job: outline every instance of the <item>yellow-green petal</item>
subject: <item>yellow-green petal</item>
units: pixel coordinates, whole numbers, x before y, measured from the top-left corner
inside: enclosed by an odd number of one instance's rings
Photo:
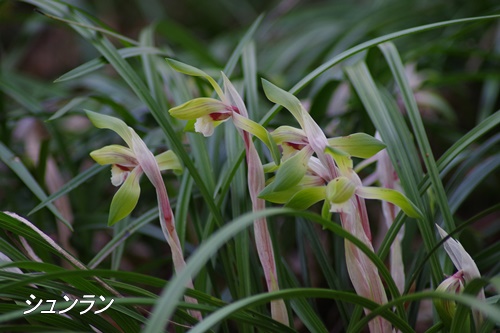
[[[97,150],[91,151],[90,155],[98,164],[102,165],[113,164],[117,164],[128,167],[133,167],[137,165],[137,161],[133,153],[129,148],[119,145],[109,145]]]
[[[391,203],[399,207],[409,216],[415,218],[422,218],[422,214],[418,207],[413,204],[407,197],[398,191],[392,189],[375,187],[361,187],[361,186],[356,189],[356,194],[361,197],[368,199],[374,199],[383,200]]]
[[[304,210],[308,208],[314,204],[320,201],[325,199],[326,191],[326,186],[319,186],[317,187],[311,187],[303,189],[299,191],[293,196],[290,199],[286,204],[285,207],[293,208],[300,210]]]
[[[230,114],[230,112],[225,104],[218,100],[211,98],[207,98],[203,97],[191,100],[183,104],[173,108],[169,110],[170,115],[178,119],[185,120],[191,120],[195,119],[215,113],[226,113]]]
[[[209,81],[219,97],[219,98],[224,99],[224,95],[220,87],[215,80],[211,77],[205,72],[193,66],[183,63],[179,61],[167,58],[166,60],[169,65],[175,70],[186,75],[202,77]]]
[[[233,122],[235,126],[257,137],[267,146],[270,151],[274,161],[278,165],[280,162],[280,153],[278,149],[277,145],[273,138],[267,130],[261,125],[255,122],[236,113],[234,113],[233,118]]]
[[[343,175],[349,175],[352,170],[353,166],[352,160],[349,154],[346,152],[342,150],[333,147],[327,146],[325,149],[325,153],[331,155],[337,164],[340,170]]]
[[[139,181],[142,171],[140,168],[136,168],[130,173],[125,181],[116,193],[112,200],[108,220],[108,225],[110,226],[121,220],[130,214],[137,204],[140,194],[140,190]]]
[[[363,158],[368,158],[374,155],[378,152],[386,147],[385,144],[373,137],[365,133],[355,133],[350,135],[342,137],[337,137],[328,139],[328,144],[333,147],[341,150],[347,153],[352,156]]]
[[[268,191],[282,191],[293,186],[297,185],[302,179],[306,173],[308,168],[308,162],[313,152],[311,148],[308,146],[303,149],[282,163],[279,168],[276,174],[275,179],[270,185],[263,190],[264,194]]]
[[[356,190],[356,185],[352,181],[345,177],[337,177],[328,183],[326,191],[326,197],[331,203],[336,204],[341,204],[349,200],[354,194]]]
[[[183,169],[181,164],[177,156],[173,151],[169,150],[155,156],[155,158],[161,171],[166,170],[172,170],[177,174],[178,174],[182,173]]]
[[[307,138],[304,131],[300,129],[293,127],[284,125],[277,128],[271,133],[271,135],[277,144],[281,145],[284,142],[290,142],[294,143],[307,144]]]
[[[125,122],[117,118],[109,116],[86,110],[87,117],[89,118],[95,127],[103,129],[109,129],[115,132],[126,142],[129,147],[131,147],[132,142],[130,133],[131,129],[127,126]]]

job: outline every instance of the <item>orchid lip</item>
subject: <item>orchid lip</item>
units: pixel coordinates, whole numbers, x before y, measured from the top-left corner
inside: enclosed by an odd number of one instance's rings
[[[213,121],[219,121],[228,119],[231,115],[230,113],[222,112],[214,112],[209,115]]]

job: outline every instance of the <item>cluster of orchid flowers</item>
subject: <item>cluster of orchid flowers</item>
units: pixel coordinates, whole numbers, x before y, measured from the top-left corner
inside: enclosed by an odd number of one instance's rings
[[[219,98],[196,98],[169,110],[171,116],[189,122],[186,127],[209,137],[221,122],[231,120],[244,141],[248,173],[248,187],[254,211],[263,210],[267,201],[303,210],[323,200],[322,214],[329,217],[330,213],[338,213],[344,229],[354,235],[373,251],[370,227],[364,199],[383,199],[386,222],[390,225],[400,209],[410,217],[421,218],[421,211],[398,190],[397,178],[384,151],[385,145],[379,140],[367,134],[359,133],[344,137],[328,138],[295,96],[281,89],[267,81],[263,81],[264,92],[269,100],[288,109],[299,124],[299,128],[283,125],[270,132],[249,118],[244,102],[233,85],[223,73],[224,91],[214,79],[201,70],[174,60],[167,60],[173,69],[185,74],[204,78],[211,84]],[[121,120],[92,112],[86,113],[96,127],[111,129],[121,136],[128,146],[111,145],[92,152],[91,157],[100,164],[112,164],[112,185],[120,186],[111,203],[109,222],[110,226],[129,215],[136,205],[140,194],[139,180],[142,174],[146,175],[156,189],[161,227],[171,249],[176,272],[182,270],[185,263],[166,189],[160,172],[168,169],[180,172],[182,167],[176,155],[171,151],[154,156],[136,133]],[[386,303],[388,299],[377,268],[362,251],[349,241],[345,241],[346,264],[351,281],[358,294],[380,304]],[[273,249],[265,218],[254,221],[255,241],[269,291],[279,290],[279,283]],[[459,272],[443,283],[441,289],[449,291],[452,287],[458,289],[466,282],[479,276],[479,271],[470,257],[456,240],[450,239],[445,243],[445,248]],[[377,160],[379,168],[375,175],[384,187],[365,186],[353,168],[352,157]],[[391,253],[391,270],[400,292],[404,287],[404,274],[401,263],[400,247],[395,247]],[[274,319],[288,325],[289,321],[285,304],[282,299],[271,302],[271,312]],[[274,161],[263,165],[251,136],[258,137],[268,148]],[[370,332],[393,332],[392,324],[380,316],[369,322]],[[192,310],[192,315],[201,320],[201,313]],[[440,307],[452,308],[454,304],[444,303]],[[266,180],[265,173],[274,174]],[[196,299],[186,298],[190,302],[196,303]],[[447,234],[439,228],[442,237]],[[194,287],[190,281],[188,287]]]

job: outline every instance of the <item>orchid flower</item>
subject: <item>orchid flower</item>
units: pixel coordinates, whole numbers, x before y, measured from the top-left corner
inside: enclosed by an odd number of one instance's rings
[[[222,73],[224,84],[224,92],[213,78],[197,68],[172,60],[168,60],[171,66],[178,71],[193,76],[201,76],[208,80],[221,100],[210,98],[197,98],[169,110],[171,116],[184,120],[195,121],[194,130],[206,136],[212,135],[215,127],[223,121],[231,119],[243,139],[246,152],[246,158],[248,169],[248,186],[254,212],[265,209],[265,201],[257,196],[265,187],[265,178],[262,163],[252,140],[251,135],[257,136],[270,150],[275,160],[279,162],[279,153],[276,144],[265,128],[249,119],[246,107],[241,97],[229,79]],[[260,218],[254,221],[254,229],[256,246],[261,264],[263,268],[268,291],[279,291],[279,285],[273,247],[265,218]],[[271,302],[272,318],[288,326],[289,321],[284,300],[275,300]]]
[[[438,286],[437,290],[446,292],[461,293],[466,285],[473,280],[482,277],[477,266],[472,258],[458,241],[452,238],[448,238],[444,244],[444,248],[454,265],[458,271],[454,274],[445,280]],[[441,318],[446,325],[451,324],[451,320],[454,314],[456,305],[453,301],[438,300],[434,302],[437,310]],[[477,311],[473,311],[473,315],[476,327],[477,329],[481,324],[483,319],[481,313]],[[437,225],[436,226],[442,239],[446,238],[448,235],[442,228]],[[477,296],[478,299],[483,300],[485,299],[484,289],[481,289]]]
[[[339,213],[343,228],[359,239],[373,251],[370,228],[364,198],[388,201],[401,207],[409,216],[416,217],[422,216],[419,210],[401,192],[391,189],[363,186],[358,176],[354,171],[351,156],[367,158],[381,150],[384,146],[381,142],[366,134],[359,133],[346,137],[327,139],[323,132],[295,96],[275,86],[267,81],[263,81],[265,93],[268,99],[287,108],[299,123],[301,129],[293,129],[292,127],[278,128],[273,136],[282,147],[284,154],[282,163],[278,167],[268,166],[268,170],[276,171],[276,175],[260,194],[261,197],[273,202],[280,202],[292,208],[306,209],[315,203],[324,200],[324,211]],[[345,241],[346,261],[349,275],[357,293],[380,304],[387,303],[387,297],[377,268],[360,250],[349,241]],[[379,332],[387,333],[392,332],[392,325],[385,319],[376,316],[369,324],[370,332],[374,333]]]
[[[180,242],[176,230],[174,216],[170,205],[167,191],[161,175],[161,171],[169,169],[180,172],[182,167],[176,155],[170,150],[155,156],[151,153],[144,142],[134,130],[126,125],[122,120],[109,116],[87,111],[87,115],[95,127],[109,129],[115,132],[124,140],[128,147],[117,145],[109,145],[90,153],[91,157],[98,163],[102,165],[111,164],[111,181],[114,186],[120,186],[112,200],[108,221],[108,225],[112,225],[129,215],[137,204],[140,194],[139,180],[144,173],[156,189],[159,210],[159,215],[162,231],[171,249],[175,271],[179,272],[185,267],[185,263]],[[197,311],[190,311],[193,316],[201,321],[201,314]],[[186,296],[186,301],[197,304],[197,300]],[[189,281],[187,286],[193,289],[193,283]]]

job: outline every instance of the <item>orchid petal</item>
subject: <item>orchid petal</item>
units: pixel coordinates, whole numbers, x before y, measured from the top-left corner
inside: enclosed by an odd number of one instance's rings
[[[87,117],[89,118],[95,127],[103,129],[109,129],[115,132],[126,142],[129,147],[131,147],[132,143],[130,132],[131,129],[127,126],[125,122],[117,118],[109,116],[86,110]]]
[[[267,98],[272,102],[281,105],[290,111],[295,118],[298,122],[302,129],[304,130],[304,123],[302,115],[302,108],[299,100],[295,96],[288,92],[276,86],[270,82],[264,79],[262,80],[263,88]]]
[[[249,116],[245,105],[241,97],[234,86],[224,73],[221,73],[224,83],[224,88],[225,96],[228,100],[228,103],[233,106],[236,106],[238,110],[237,111],[240,115],[246,118],[249,118]]]
[[[289,188],[282,191],[268,191],[266,192],[262,191],[259,195],[258,197],[269,202],[280,204],[284,204],[288,201],[299,191],[303,189],[303,187],[298,185]]]
[[[259,195],[264,195],[270,192],[278,191],[282,191],[298,184],[307,172],[308,161],[311,156],[313,152],[312,149],[306,147],[291,157],[281,164],[275,176],[275,180],[262,191]]]
[[[98,164],[103,165],[112,164],[116,164],[127,167],[133,167],[137,165],[137,161],[131,149],[120,145],[109,145],[97,150],[91,152],[90,155]]]
[[[354,194],[356,190],[356,185],[349,179],[345,177],[337,177],[328,183],[326,190],[326,198],[333,204],[341,204],[351,199]]]
[[[303,130],[289,126],[280,126],[274,130],[271,134],[276,143],[280,145],[286,142],[297,144],[304,144],[302,145],[308,144],[307,138]]]
[[[349,178],[349,175],[353,173],[353,169],[352,171],[353,165],[352,160],[349,154],[348,153],[333,147],[327,146],[325,149],[325,153],[331,155],[337,164],[340,170],[341,174]]]
[[[273,102],[281,105],[288,109],[297,120],[304,131],[310,145],[318,157],[330,173],[331,178],[336,177],[336,169],[330,156],[324,154],[325,147],[329,144],[326,137],[322,130],[309,114],[303,107],[299,100],[292,94],[274,85],[268,81],[263,80],[263,85],[265,93],[268,99]]]
[[[208,137],[212,135],[214,131],[215,127],[214,122],[210,116],[211,115],[204,115],[206,116],[202,116],[197,119],[194,125],[194,128],[197,133],[200,133],[204,135],[202,136]]]
[[[463,247],[460,242],[450,237],[446,241],[444,244],[444,248],[457,270],[462,271],[464,275],[465,282],[467,283],[476,278],[480,278],[481,276],[476,264],[472,258]],[[448,235],[442,228],[437,225],[436,226],[441,237],[442,238],[446,238]]]
[[[347,153],[352,156],[357,157],[364,158],[368,158],[374,155],[378,152],[387,146],[383,143],[370,135],[363,133],[355,133],[348,136],[341,137],[337,137],[328,139],[328,145],[341,150]]]
[[[183,170],[182,166],[177,156],[173,151],[169,150],[155,156],[156,161],[160,170],[161,171],[168,170],[172,170],[177,174],[181,174]]]
[[[118,166],[118,165],[113,164],[111,168],[111,172],[112,176],[111,177],[111,181],[112,185],[117,186],[117,187],[123,184],[123,183],[127,178],[131,171]]]
[[[226,119],[231,115],[232,111],[228,110],[228,106],[222,102],[216,99],[202,97],[193,99],[181,105],[175,107],[169,110],[170,115],[178,119],[185,120],[190,120],[199,118],[203,116],[208,116],[212,114],[221,114],[220,117]],[[220,119],[214,119],[212,116],[212,120],[222,120]]]
[[[282,191],[268,192],[270,191],[263,191],[259,194],[259,198],[263,199],[270,202],[282,204],[287,203],[295,195],[300,191],[306,188],[319,187],[323,187],[324,182],[322,178],[315,176],[306,174],[298,184]],[[270,179],[274,181],[274,177]]]
[[[116,193],[113,198],[111,203],[108,221],[108,225],[110,226],[121,220],[130,214],[137,204],[140,195],[140,191],[139,180],[142,173],[141,169],[139,167],[130,172],[125,181]]]
[[[276,163],[272,162],[270,162],[263,165],[264,174],[265,173],[269,173],[277,171],[279,167]]]
[[[325,180],[328,180],[330,175],[328,171],[318,158],[317,158],[313,156],[309,159],[308,167],[311,172],[317,175]]]
[[[268,148],[270,151],[274,161],[276,164],[280,164],[280,154],[276,143],[268,131],[261,125],[241,115],[234,113],[233,116],[233,122],[236,127],[253,135],[260,139]]]
[[[409,216],[413,218],[422,218],[422,214],[418,207],[413,204],[407,197],[400,192],[392,189],[383,188],[375,187],[367,187],[359,186],[356,190],[356,195],[368,199],[374,199],[383,200],[391,203],[398,206]]]
[[[300,210],[304,210],[308,208],[314,204],[320,201],[325,199],[326,193],[326,186],[317,186],[315,187],[311,187],[305,188],[299,191],[294,195],[286,202],[285,207],[288,207]]]
[[[203,71],[193,66],[183,63],[179,61],[167,58],[166,60],[169,65],[175,70],[181,73],[192,76],[202,77],[209,81],[221,100],[225,100],[222,90],[215,80]]]

